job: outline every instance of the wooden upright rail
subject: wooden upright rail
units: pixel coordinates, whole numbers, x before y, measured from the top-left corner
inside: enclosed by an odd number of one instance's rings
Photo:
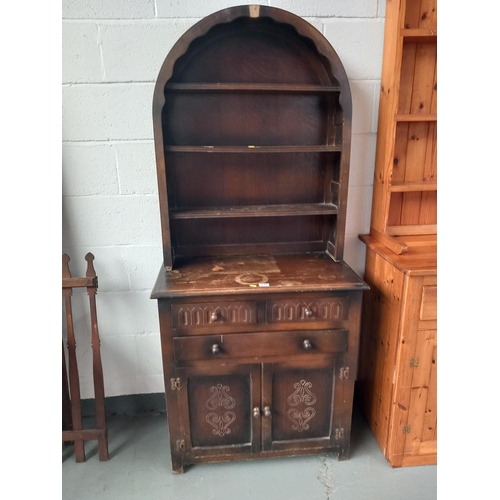
[[[94,254],[88,253],[85,257],[87,264],[86,278],[72,278],[68,263],[70,259],[67,254],[63,254],[62,261],[62,292],[65,299],[67,330],[67,337],[69,384],[69,401],[67,391],[67,377],[64,351],[63,355],[63,422],[62,441],[74,443],[75,458],[76,462],[85,462],[85,451],[84,442],[88,440],[98,440],[99,460],[104,461],[109,460],[108,447],[108,437],[105,410],[105,403],[103,374],[100,350],[100,342],[97,323],[96,304],[96,295],[98,284],[96,273],[93,266]],[[97,429],[83,429],[79,377],[76,353],[76,345],[71,300],[72,288],[87,288],[90,304],[91,342],[93,357],[93,373],[96,417]],[[64,397],[66,392],[66,399],[70,404],[70,422],[68,422],[68,414],[64,410]]]

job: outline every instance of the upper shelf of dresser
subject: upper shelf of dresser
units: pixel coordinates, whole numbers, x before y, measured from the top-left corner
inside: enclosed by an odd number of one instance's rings
[[[261,254],[271,255],[322,252],[336,262],[343,261],[351,138],[352,106],[350,86],[345,70],[335,50],[311,24],[280,9],[244,5],[222,11],[201,21],[191,28],[179,39],[165,59],[156,82],[153,101],[153,120],[163,244],[164,268],[181,270],[186,258],[213,256]]]

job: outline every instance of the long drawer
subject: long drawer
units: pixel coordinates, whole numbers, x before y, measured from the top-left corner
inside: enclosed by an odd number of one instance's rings
[[[334,330],[301,331],[287,332],[265,332],[241,334],[213,335],[208,335],[196,337],[177,337],[173,339],[175,361],[216,360],[232,359],[242,357],[267,356],[286,356],[291,355],[321,353],[325,354],[346,352],[348,342],[348,331],[344,328]]]

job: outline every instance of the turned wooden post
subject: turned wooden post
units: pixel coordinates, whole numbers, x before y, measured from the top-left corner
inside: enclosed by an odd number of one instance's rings
[[[96,307],[96,297],[98,282],[95,270],[93,265],[94,255],[89,252],[85,257],[87,264],[86,278],[72,278],[69,266],[70,257],[65,253],[62,258],[62,290],[65,300],[67,332],[68,364],[68,375],[66,375],[65,357],[63,351],[63,399],[66,393],[65,388],[66,376],[69,376],[69,397],[71,412],[71,421],[67,422],[67,413],[63,413],[63,425],[62,438],[63,442],[73,442],[75,449],[75,462],[85,462],[85,456],[84,441],[89,440],[98,440],[99,460],[104,461],[109,460],[107,426],[106,422],[104,386]],[[91,340],[93,362],[93,372],[96,420],[96,429],[83,429],[79,375],[76,351],[76,342],[74,328],[71,298],[73,288],[87,288],[90,305]]]

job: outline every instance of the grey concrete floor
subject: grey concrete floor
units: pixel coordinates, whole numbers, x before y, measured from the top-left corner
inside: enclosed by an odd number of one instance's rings
[[[336,456],[324,455],[196,465],[190,466],[183,475],[172,475],[165,414],[159,413],[136,416],[118,416],[108,418],[110,461],[99,462],[96,442],[86,442],[86,463],[75,463],[72,447],[63,447],[62,476],[62,500],[106,499],[135,500],[177,499],[182,500],[237,500],[241,499],[268,500],[431,500],[437,498],[437,466],[424,466],[394,469],[386,462],[374,437],[359,410],[355,406],[351,439],[351,455],[348,461],[338,462]]]

